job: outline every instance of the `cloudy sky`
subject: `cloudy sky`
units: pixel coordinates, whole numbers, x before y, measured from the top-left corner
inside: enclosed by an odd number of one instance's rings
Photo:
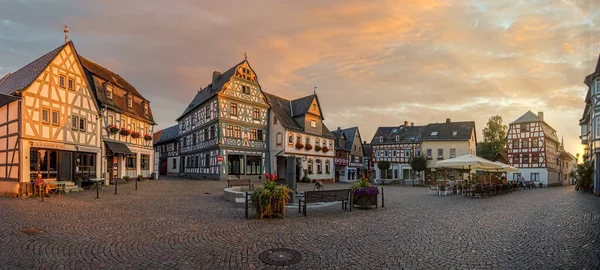
[[[17,69],[61,44],[64,39],[61,25],[71,26],[70,36],[79,53],[109,68],[128,80],[149,100],[160,129],[171,126],[199,89],[210,83],[212,70],[224,71],[240,61],[246,51],[264,91],[290,98],[311,94],[315,85],[324,111],[325,121],[329,128],[359,126],[364,140],[370,141],[377,127],[401,125],[405,120],[419,125],[434,122],[475,120],[479,135],[489,117],[498,114],[508,123],[528,111],[544,111],[546,120],[564,139],[567,150],[574,154],[581,151],[578,121],[581,117],[585,92],[584,77],[593,71],[600,52],[600,5],[592,0],[408,0],[391,1],[315,0],[219,1],[180,0],[166,1],[135,0],[117,1],[0,0],[0,76]]]

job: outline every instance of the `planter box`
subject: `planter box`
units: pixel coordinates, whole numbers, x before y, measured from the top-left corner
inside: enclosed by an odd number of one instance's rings
[[[370,207],[374,206],[377,207],[378,195],[363,195],[359,196],[353,195],[353,204],[359,206],[364,209],[366,207]]]

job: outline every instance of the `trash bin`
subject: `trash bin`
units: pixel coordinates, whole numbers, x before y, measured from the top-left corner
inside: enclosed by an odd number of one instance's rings
[[[151,174],[151,179],[153,180],[157,180],[156,175],[156,173],[154,172],[152,173]]]

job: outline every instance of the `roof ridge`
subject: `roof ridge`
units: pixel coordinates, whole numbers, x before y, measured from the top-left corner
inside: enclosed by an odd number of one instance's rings
[[[0,85],[13,73],[8,72],[10,73],[7,73],[4,77],[0,78]]]

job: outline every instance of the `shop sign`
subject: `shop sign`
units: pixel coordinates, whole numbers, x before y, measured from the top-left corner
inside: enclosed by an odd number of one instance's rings
[[[77,146],[78,151],[82,152],[86,152],[99,153],[100,151],[100,149],[99,148],[91,147]]]
[[[46,148],[50,149],[67,150],[75,150],[75,147],[70,145],[68,146],[64,145],[66,144],[58,143],[47,142],[37,141],[31,141],[31,147],[36,148]]]
[[[334,165],[348,165],[348,160],[343,158],[335,158],[334,161]]]

